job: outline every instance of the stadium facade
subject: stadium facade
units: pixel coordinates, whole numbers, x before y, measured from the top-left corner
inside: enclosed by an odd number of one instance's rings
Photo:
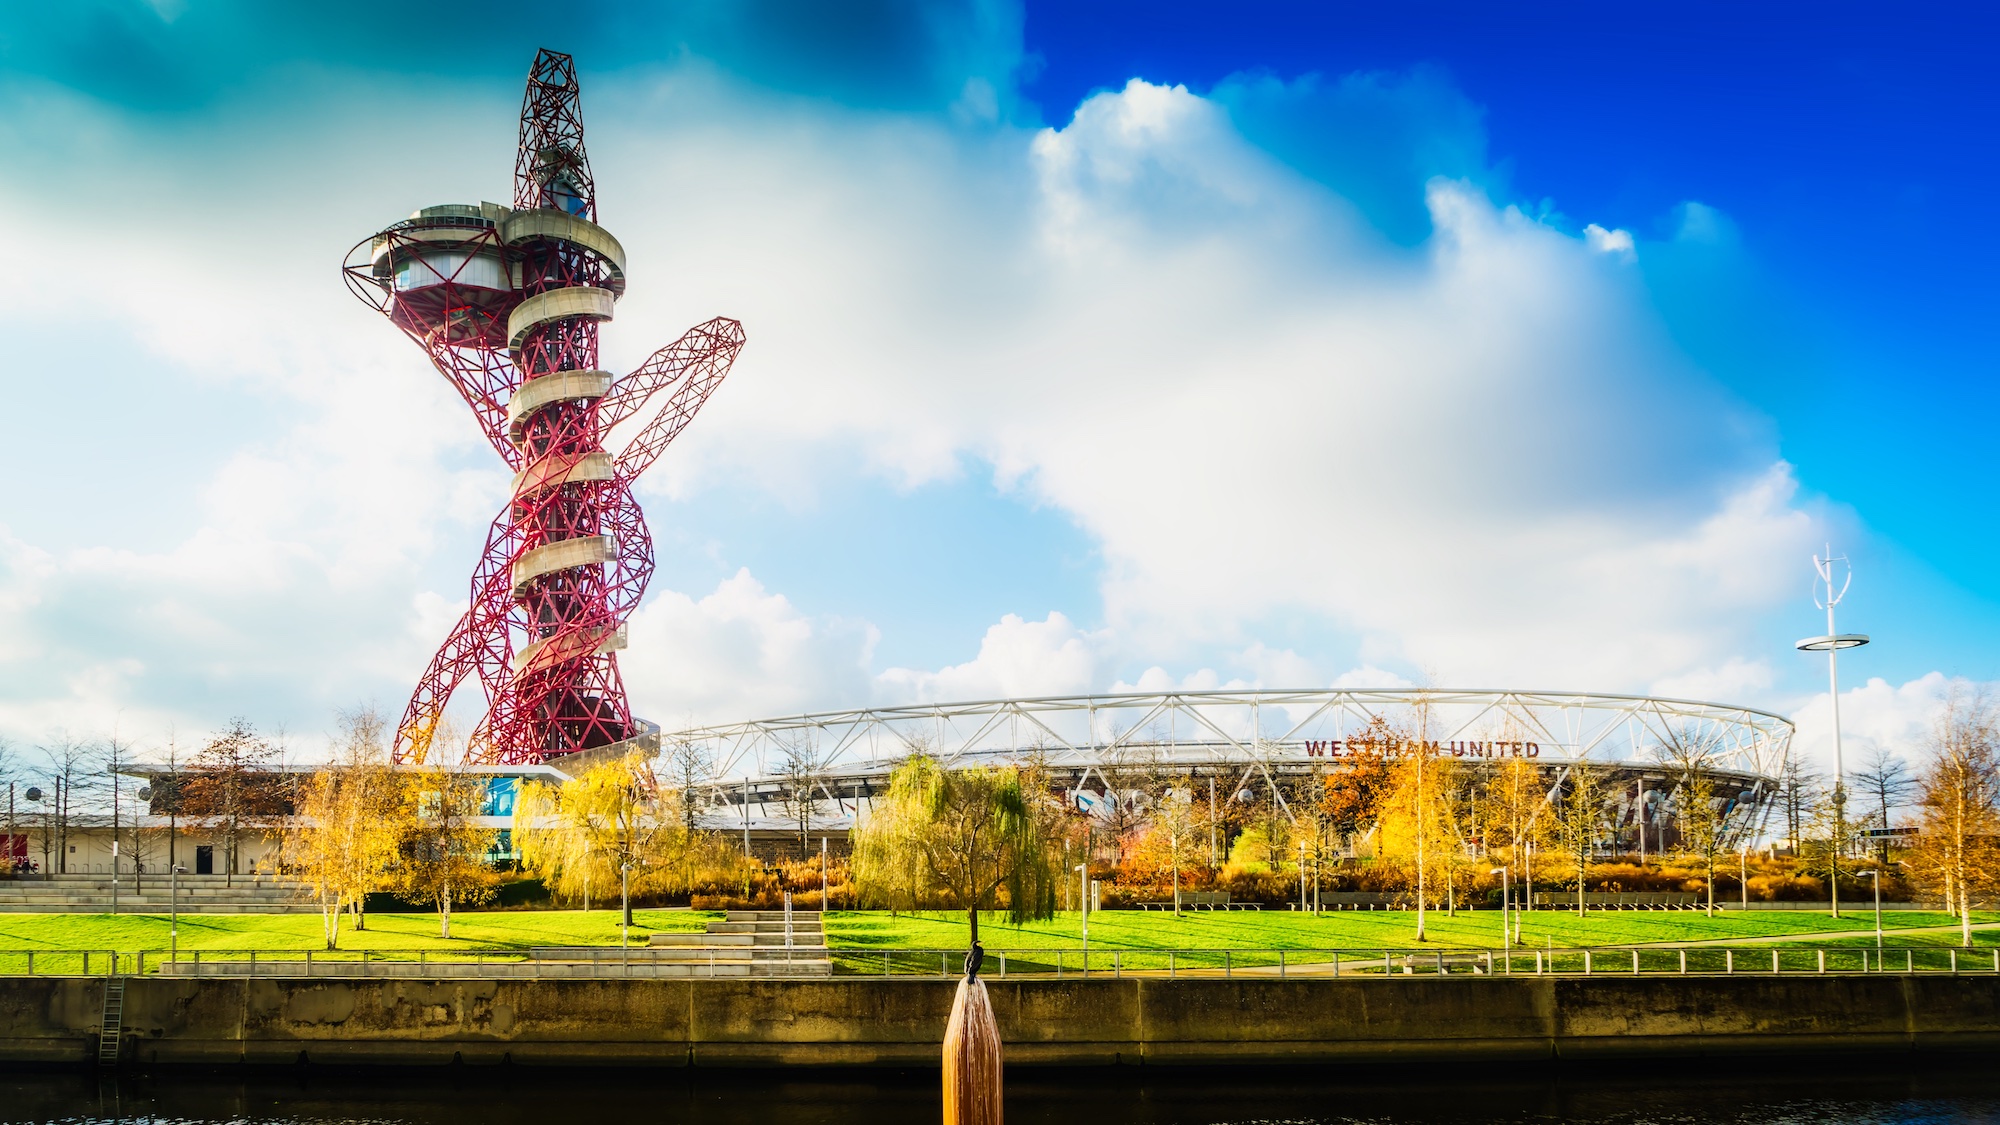
[[[1718,703],[1607,694],[1487,690],[1401,689],[1188,690],[926,704],[809,714],[679,730],[663,735],[663,745],[704,747],[719,778],[709,789],[714,824],[769,832],[780,828],[797,789],[806,785],[822,802],[813,830],[842,833],[866,813],[894,766],[915,751],[929,752],[951,765],[1037,761],[1076,806],[1089,812],[1138,787],[1140,779],[1191,780],[1235,800],[1269,800],[1287,814],[1296,780],[1330,768],[1379,739],[1384,728],[1411,742],[1420,737],[1435,753],[1474,764],[1526,758],[1541,768],[1554,793],[1580,764],[1598,769],[1602,779],[1613,851],[1630,849],[1644,836],[1655,844],[1671,837],[1681,774],[1671,763],[1698,755],[1726,804],[1728,846],[1733,849],[1764,834],[1794,731],[1792,722],[1772,713]]]

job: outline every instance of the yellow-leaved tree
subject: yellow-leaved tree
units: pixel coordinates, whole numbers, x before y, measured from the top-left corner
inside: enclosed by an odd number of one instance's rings
[[[972,944],[978,942],[979,911],[998,908],[1003,887],[1009,917],[1016,923],[1053,916],[1058,878],[1057,841],[1048,829],[1052,821],[1043,807],[1046,795],[1025,788],[1020,769],[1005,767],[947,769],[927,753],[915,753],[891,774],[886,792],[856,836],[853,866],[858,891],[875,905],[912,910],[938,898],[967,913]]]
[[[1604,806],[1603,768],[1595,763],[1577,762],[1564,771],[1560,796],[1554,803],[1556,840],[1572,866],[1577,886],[1577,910],[1580,917],[1586,914],[1586,882],[1588,866],[1609,823]]]
[[[1920,884],[1941,895],[1947,909],[1959,915],[1963,945],[1970,947],[1973,941],[1971,911],[1976,901],[2000,888],[2000,717],[1986,695],[1953,689],[1934,722],[1926,761],[1919,782],[1919,835],[1910,855],[1912,869]]]
[[[679,791],[661,788],[645,757],[636,751],[622,758],[603,762],[556,786],[534,781],[523,786],[515,808],[514,836],[525,869],[539,876],[558,900],[588,902],[593,889],[620,888],[624,924],[632,924],[631,897],[688,891],[701,879],[729,879],[738,860],[733,850],[719,845],[719,834],[692,827]]]
[[[397,790],[397,856],[394,869],[395,887],[404,896],[435,902],[440,916],[441,936],[449,939],[452,905],[474,905],[494,898],[499,879],[490,856],[498,833],[480,822],[488,797],[488,777],[467,771],[463,747],[444,730],[431,740],[424,763],[415,769],[399,772]]]
[[[397,860],[400,841],[401,778],[389,767],[385,742],[386,724],[371,707],[343,713],[333,761],[311,775],[301,788],[296,815],[289,821],[287,851],[289,864],[321,907],[325,948],[337,948],[340,912],[352,910],[357,930],[365,926],[362,904],[367,893],[382,886]]]

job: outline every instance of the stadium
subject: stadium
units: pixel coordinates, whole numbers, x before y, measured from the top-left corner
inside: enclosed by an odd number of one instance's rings
[[[707,789],[712,822],[768,838],[797,833],[796,812],[813,795],[812,833],[844,838],[897,763],[915,751],[930,752],[949,765],[1014,763],[1034,759],[1082,812],[1107,811],[1113,798],[1138,792],[1142,781],[1188,779],[1229,799],[1270,801],[1286,815],[1294,782],[1333,767],[1369,742],[1371,730],[1419,731],[1434,753],[1477,764],[1519,757],[1536,763],[1555,792],[1578,765],[1597,767],[1606,796],[1610,851],[1633,850],[1642,840],[1671,841],[1680,774],[1670,762],[1698,755],[1726,806],[1725,831],[1731,850],[1763,833],[1794,728],[1783,716],[1726,704],[1610,694],[1421,689],[1191,690],[1187,691],[1026,698],[825,712],[679,730],[662,735],[663,748],[698,747],[713,778]]]

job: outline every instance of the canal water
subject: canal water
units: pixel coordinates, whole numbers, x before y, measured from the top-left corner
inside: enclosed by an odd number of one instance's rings
[[[1475,1123],[1535,1125],[1948,1125],[2000,1122],[2000,1074],[1985,1070],[1922,1068],[1852,1057],[1833,1061],[1728,1058],[1674,1061],[1581,1073],[1506,1074],[1451,1066],[1395,1071],[1255,1071],[1251,1072],[1017,1071],[1010,1076],[1006,1111],[1010,1125],[1464,1125]],[[931,1125],[939,1118],[936,1074],[830,1077],[804,1072],[705,1071],[688,1074],[462,1070],[448,1076],[317,1071],[280,1077],[184,1072],[112,1079],[76,1072],[0,1071],[0,1121],[188,1125]]]

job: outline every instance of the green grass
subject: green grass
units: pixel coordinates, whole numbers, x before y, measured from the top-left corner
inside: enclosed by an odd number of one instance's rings
[[[1415,945],[1413,911],[1348,911],[1314,917],[1284,911],[1155,913],[1106,910],[1090,919],[1093,950],[1405,948]],[[1785,944],[1873,946],[1873,912],[1852,913],[1837,921],[1817,912],[1757,911],[1706,917],[1696,912],[1594,912],[1582,918],[1570,912],[1537,910],[1524,915],[1523,937],[1527,946],[1564,948],[1667,942],[1776,940]],[[450,941],[439,938],[436,914],[371,913],[366,931],[355,933],[344,920],[339,945],[348,950],[505,950],[554,945],[615,946],[620,938],[617,909],[592,910],[456,912]],[[75,950],[164,951],[168,946],[168,918],[149,914],[0,914],[0,952]],[[324,948],[318,915],[181,915],[179,944],[183,951],[304,951]],[[964,948],[968,935],[964,914],[936,912],[892,916],[885,912],[836,911],[826,919],[830,946],[863,951]],[[1015,928],[998,915],[982,916],[981,938],[989,950],[1081,948],[1078,915],[1068,913]],[[1489,910],[1427,916],[1428,937],[1438,947],[1497,948],[1501,915]],[[1891,946],[1941,946],[1957,943],[1956,931],[1908,932],[1910,928],[1951,926],[1948,914],[1892,911],[1884,916]],[[652,932],[699,932],[718,912],[637,910],[633,934],[639,944]],[[1974,931],[1980,946],[2000,944],[2000,930]],[[2000,921],[2000,914],[1975,916],[1981,922]],[[1854,931],[1846,938],[1816,937]]]
[[[1282,912],[1185,912],[1177,919],[1169,913],[1105,911],[1091,916],[1090,945],[1095,950],[1405,948],[1415,945],[1415,913],[1403,911],[1352,911],[1313,916]],[[1811,943],[1815,934],[1870,930],[1868,938],[1834,939],[1844,944],[1872,944],[1873,912],[1835,919],[1818,912],[1757,911],[1706,916],[1696,912],[1593,912],[1580,919],[1575,913],[1537,910],[1524,915],[1522,938],[1528,946],[1572,947],[1667,942],[1767,940],[1788,937]],[[964,914],[928,912],[895,916],[879,912],[834,912],[826,922],[831,947],[864,950],[964,948],[969,936]],[[979,936],[989,950],[1081,948],[1079,916],[1066,912],[1050,920],[1012,926],[1000,915],[982,915]],[[1498,948],[1500,919],[1498,911],[1459,912],[1454,918],[1432,911],[1425,925],[1430,943],[1451,947]],[[1949,945],[1957,940],[1950,934],[1896,936],[1896,929],[1951,925],[1951,916],[1932,912],[1890,912],[1883,915],[1893,943]],[[1984,945],[2000,941],[2000,931],[1975,931],[1975,940]],[[2000,914],[1975,916],[1975,921],[2000,921]]]
[[[368,915],[366,931],[354,932],[349,921],[343,919],[339,942],[343,949],[516,949],[553,945],[617,945],[620,934],[620,915],[616,908],[598,910],[459,912],[453,914],[451,940],[441,938],[436,914],[375,913]],[[169,947],[169,917],[149,914],[0,914],[0,951],[82,950],[163,951]],[[179,947],[183,950],[315,950],[324,948],[321,917],[313,914],[184,914],[179,915]],[[699,931],[720,913],[658,910],[634,910],[634,944],[643,944],[648,933]]]

